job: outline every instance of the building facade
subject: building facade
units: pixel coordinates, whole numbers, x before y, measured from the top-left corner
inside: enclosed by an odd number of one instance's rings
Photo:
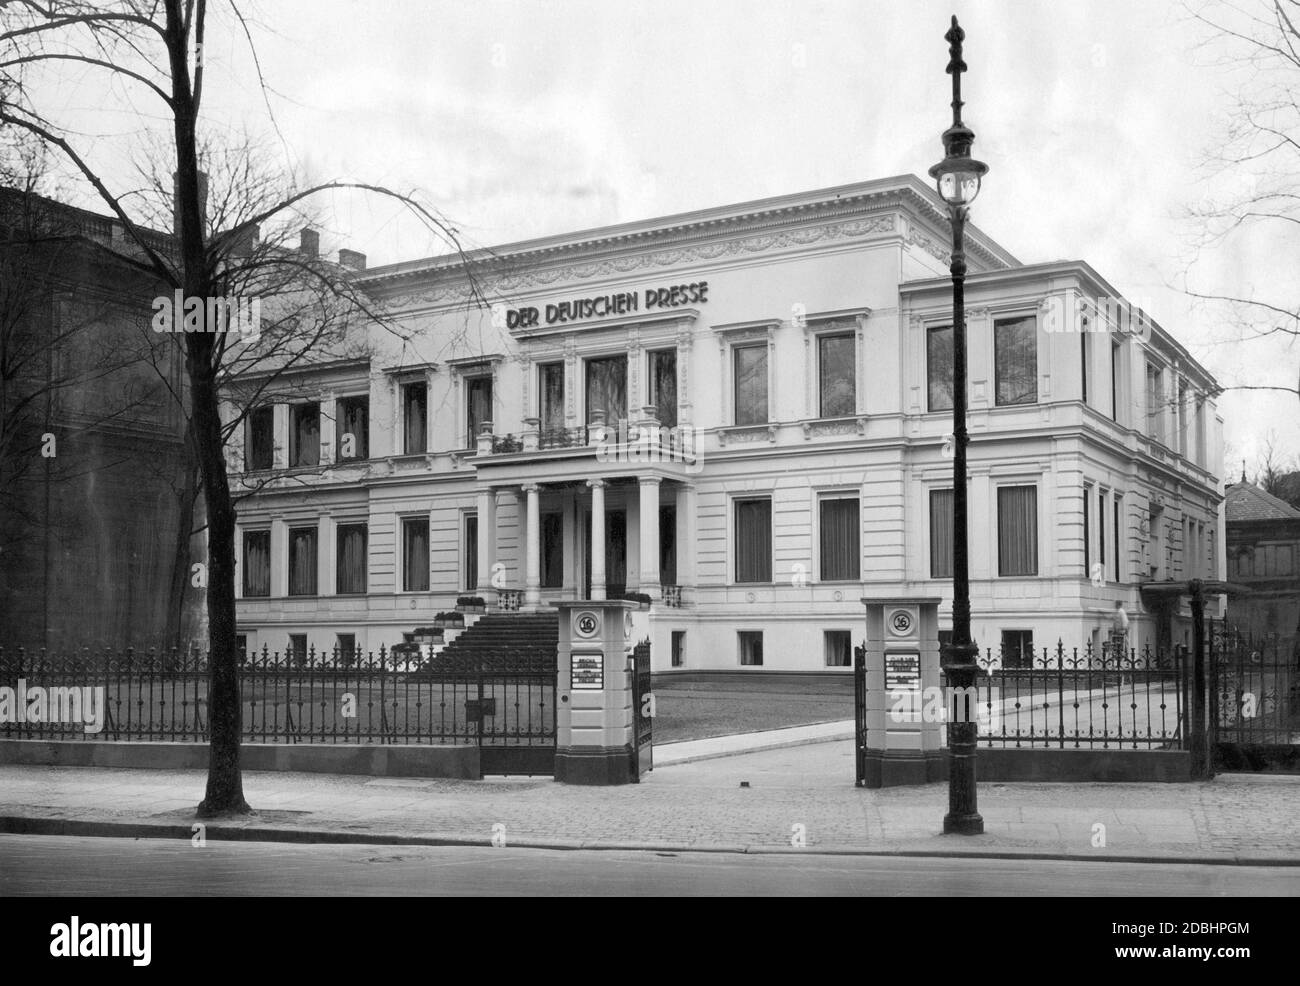
[[[946,213],[931,188],[910,175],[500,247],[471,258],[434,258],[356,272],[365,290],[399,317],[406,331],[372,330],[366,357],[301,368],[238,429],[231,465],[239,502],[239,627],[248,648],[378,651],[470,593],[507,608],[641,591],[653,600],[644,622],[656,669],[845,669],[862,634],[864,595],[942,595],[951,607],[951,296]],[[1022,663],[1045,646],[1100,647],[1124,609],[1131,646],[1183,641],[1185,614],[1148,612],[1140,591],[1146,581],[1218,574],[1223,559],[1217,385],[1170,335],[1133,309],[1085,262],[1024,265],[975,227],[968,227],[971,580],[975,639],[1007,662]]]
[[[1300,639],[1300,511],[1285,501],[1246,481],[1244,475],[1240,482],[1229,485],[1225,493],[1227,573],[1229,580],[1249,589],[1251,593],[1230,599],[1228,613],[1229,623],[1241,631],[1256,635],[1271,635],[1292,640]]]

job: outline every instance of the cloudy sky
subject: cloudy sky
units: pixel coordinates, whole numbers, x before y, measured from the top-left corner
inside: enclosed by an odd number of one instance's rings
[[[1247,342],[1223,311],[1195,304],[1183,290],[1268,293],[1295,303],[1296,238],[1268,232],[1196,249],[1197,226],[1187,211],[1230,187],[1204,167],[1232,118],[1232,92],[1261,83],[1258,74],[1219,64],[1227,49],[1176,0],[1080,0],[1068,4],[1013,0],[827,0],[823,2],[597,2],[522,0],[261,0],[252,30],[269,90],[265,97],[248,69],[247,47],[218,10],[205,55],[211,70],[206,107],[212,132],[250,130],[305,177],[358,179],[421,192],[457,223],[471,245],[487,245],[925,169],[942,155],[938,136],[949,121],[945,31],[954,12],[967,30],[966,120],[977,133],[976,151],[991,167],[973,219],[1023,261],[1083,258],[1178,337],[1225,384],[1296,385],[1300,348],[1279,337]],[[329,201],[324,246],[359,248],[375,266],[444,250],[392,203],[340,195]],[[1300,405],[1294,395],[1228,392],[1220,399],[1234,478],[1271,430],[1285,454],[1300,453]],[[157,123],[147,112],[103,112],[115,96],[68,89],[62,100],[107,158]]]

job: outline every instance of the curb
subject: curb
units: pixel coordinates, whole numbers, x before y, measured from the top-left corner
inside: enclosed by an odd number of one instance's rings
[[[507,847],[562,851],[626,851],[682,854],[801,855],[915,858],[958,858],[1078,862],[1281,867],[1300,867],[1300,856],[1252,857],[1232,853],[1164,856],[1147,853],[1071,854],[1053,850],[1025,849],[920,849],[914,848],[870,849],[828,846],[802,849],[739,844],[695,845],[616,842],[609,840],[577,840],[547,839],[511,841]],[[267,842],[293,844],[382,845],[443,847],[458,846],[489,847],[490,840],[453,834],[410,836],[379,832],[348,832],[245,826],[226,826],[205,821],[207,840],[229,842]],[[193,829],[180,824],[94,821],[17,816],[0,816],[0,834],[113,838],[190,840]]]
[[[656,767],[669,767],[706,760],[723,758],[773,750],[826,743],[850,741],[854,739],[855,729],[851,724],[842,734],[786,739],[773,736],[771,740],[740,748],[700,753],[667,760],[660,759],[665,755],[671,756],[670,746],[688,743],[706,742],[710,739],[722,739],[737,735],[753,736],[776,733],[784,730],[769,730],[745,734],[730,734],[726,737],[710,737],[703,740],[682,741],[678,744],[665,744],[654,751],[654,763]],[[801,729],[811,725],[823,725],[819,723],[788,727],[784,729]]]

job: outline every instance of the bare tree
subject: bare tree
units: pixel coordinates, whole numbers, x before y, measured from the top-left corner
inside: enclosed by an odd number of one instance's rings
[[[1217,193],[1191,212],[1198,232],[1195,247],[1222,246],[1258,235],[1268,236],[1275,245],[1300,232],[1300,39],[1300,0],[1187,0],[1188,13],[1208,32],[1204,48],[1216,66],[1229,72],[1237,90],[1219,138],[1205,163]],[[1300,336],[1300,284],[1290,277],[1269,284],[1265,278],[1234,291],[1195,287],[1189,270],[1185,292],[1223,312],[1243,340]],[[1282,383],[1240,383],[1225,389],[1300,393],[1300,369],[1298,365]]]
[[[344,343],[341,328],[361,320],[394,325],[337,266],[262,238],[268,227],[288,228],[296,210],[318,193],[330,189],[360,189],[401,201],[454,251],[461,254],[456,232],[445,219],[409,195],[362,182],[327,182],[306,187],[276,188],[273,183],[214,199],[215,221],[207,221],[201,165],[201,112],[206,74],[202,52],[209,23],[208,0],[120,0],[95,3],[28,0],[5,8],[0,54],[0,123],[23,129],[63,155],[121,222],[159,281],[189,300],[199,299],[194,323],[173,337],[184,350],[188,388],[187,403],[206,514],[208,557],[206,600],[209,638],[210,759],[206,794],[198,809],[199,816],[248,812],[240,768],[241,704],[235,630],[235,510],[227,468],[226,441],[236,423],[222,418],[222,388],[232,376],[246,376],[253,366],[268,367],[265,391],[288,370],[311,361],[316,353]],[[53,100],[42,104],[40,81],[69,63],[82,72],[101,72],[163,111],[168,121],[176,225],[171,240],[162,245],[143,228],[135,196],[112,188],[107,172],[83,152],[73,127],[51,116]],[[233,331],[205,300],[239,297],[265,297],[272,312],[255,338]],[[252,47],[250,24],[235,0],[219,4]]]

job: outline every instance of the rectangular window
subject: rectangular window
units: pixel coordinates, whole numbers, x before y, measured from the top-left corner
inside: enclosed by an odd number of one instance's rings
[[[851,632],[846,630],[826,630],[824,634],[824,658],[826,667],[852,667],[852,655]]]
[[[243,596],[248,597],[270,597],[270,549],[271,537],[269,531],[244,531],[244,553],[242,570],[243,578]]]
[[[676,510],[674,506],[661,506],[659,516],[660,550],[660,573],[661,583],[667,585],[677,585],[676,518]]]
[[[771,581],[771,499],[735,500],[735,558],[737,583],[766,583]]]
[[[1119,378],[1120,344],[1112,341],[1110,365],[1110,376],[1111,416],[1113,421],[1118,422]]]
[[[953,578],[954,518],[953,491],[950,489],[930,491],[930,577],[935,578]]]
[[[339,664],[346,667],[354,664],[356,660],[356,635],[352,633],[339,633],[336,640],[335,657]]]
[[[289,634],[286,658],[296,666],[304,666],[307,662],[307,634]]]
[[[1177,411],[1178,448],[1181,455],[1185,457],[1188,455],[1187,412],[1187,381],[1180,379],[1178,384]]]
[[[403,385],[402,392],[404,440],[403,449],[405,454],[427,453],[427,414],[428,388],[426,383],[420,382]]]
[[[337,529],[337,556],[336,593],[340,595],[347,594],[364,594],[367,590],[367,527],[364,523],[355,525],[339,525]]]
[[[763,631],[738,631],[739,662],[741,666],[763,666]]]
[[[648,359],[649,402],[655,406],[658,419],[661,425],[667,428],[675,428],[678,422],[677,365],[677,354],[675,348],[649,352]]]
[[[861,515],[858,497],[826,496],[819,501],[820,518],[819,535],[820,557],[820,580],[825,581],[838,581],[857,580],[861,577],[860,522]]]
[[[953,327],[948,325],[928,328],[926,334],[928,411],[953,410],[953,372],[954,368],[953,347]]]
[[[369,459],[368,427],[369,396],[356,396],[339,399],[336,404],[336,461],[343,461],[349,459]]]
[[[491,375],[466,378],[466,419],[467,423],[466,448],[476,447],[478,437],[486,423],[492,422],[493,414],[493,383]]]
[[[1097,500],[1098,518],[1097,522],[1099,545],[1099,561],[1102,566],[1104,576],[1107,555],[1106,548],[1107,537],[1106,532],[1106,510],[1107,496],[1105,491],[1099,490]]]
[[[1160,369],[1149,362],[1146,366],[1146,407],[1148,430],[1150,436],[1163,442],[1161,407],[1160,380]]]
[[[317,403],[290,405],[290,436],[289,463],[291,467],[306,467],[319,465],[320,457],[320,409]]]
[[[464,535],[463,540],[464,552],[465,590],[476,591],[478,584],[478,519],[476,514],[466,514],[464,521]]]
[[[540,429],[545,434],[552,435],[565,429],[565,409],[564,364],[559,362],[539,365],[538,371],[539,409]]]
[[[402,519],[402,591],[428,591],[430,562],[429,521],[426,517]]]
[[[603,411],[605,423],[614,424],[627,418],[627,356],[621,356],[589,359],[586,364],[586,404],[588,425],[594,421],[595,412]]]
[[[768,372],[767,343],[755,345],[737,346],[733,351],[734,386],[733,393],[736,425],[764,424],[768,422]]]
[[[540,572],[542,588],[561,588],[563,583],[563,534],[562,513],[546,513],[541,515],[541,545]]]
[[[1001,666],[1005,669],[1029,669],[1033,667],[1034,654],[1033,633],[1028,630],[1002,630],[1001,635]]]
[[[671,632],[671,667],[681,667],[685,665],[685,631],[675,630]]]
[[[1092,487],[1085,484],[1083,500],[1083,530],[1084,552],[1084,578],[1091,578],[1091,558],[1090,525],[1091,497]]]
[[[1015,319],[996,320],[994,327],[996,404],[1000,406],[1030,404],[1037,402],[1037,320],[1034,315]]]
[[[1122,581],[1121,574],[1121,499],[1117,496],[1114,501],[1113,510],[1114,579],[1117,583]]]
[[[823,335],[818,337],[819,405],[819,417],[826,418],[850,416],[856,412],[855,366],[856,362],[855,334]]]
[[[1037,502],[1035,486],[1010,486],[998,488],[998,540],[1000,576],[1032,576],[1038,573]]]
[[[272,469],[274,464],[273,454],[274,444],[274,407],[268,406],[250,411],[247,418],[246,447],[247,451],[246,462],[246,470],[251,471]]]
[[[289,595],[317,595],[317,527],[295,528],[289,530]]]

